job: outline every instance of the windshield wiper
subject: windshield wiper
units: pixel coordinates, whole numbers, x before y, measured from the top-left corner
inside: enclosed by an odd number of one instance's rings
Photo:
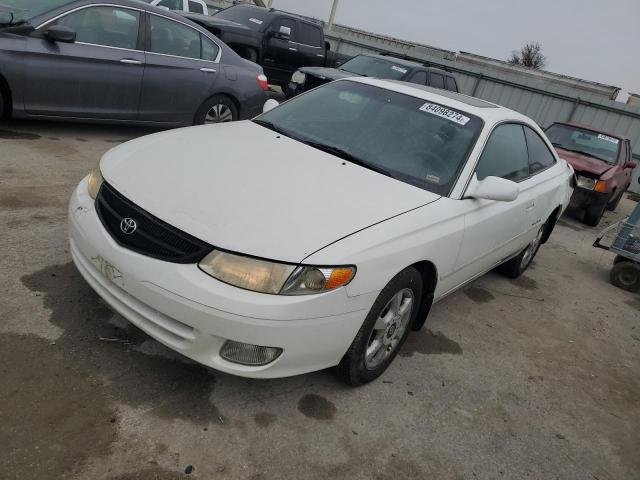
[[[390,177],[396,179],[395,175],[389,171],[383,168],[359,158],[341,148],[317,142],[299,139],[298,140],[305,144],[331,154],[355,164]]]
[[[274,131],[277,133],[279,133],[289,137],[291,136],[289,132],[288,131],[277,126],[272,122],[265,120],[257,119],[253,119],[252,121],[257,124]]]

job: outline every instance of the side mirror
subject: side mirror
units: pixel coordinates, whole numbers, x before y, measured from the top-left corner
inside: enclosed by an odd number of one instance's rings
[[[637,163],[633,161],[628,161],[623,165],[623,169],[635,169],[637,165]]]
[[[265,113],[273,109],[279,105],[279,102],[274,99],[268,99],[263,106],[263,113]]]
[[[48,28],[44,33],[45,37],[50,41],[67,43],[72,43],[76,41],[76,32],[72,29],[68,27],[60,25],[55,25]]]
[[[475,172],[464,197],[468,198],[483,199],[510,202],[516,200],[519,194],[519,185],[513,181],[493,176],[489,176],[479,181]]]

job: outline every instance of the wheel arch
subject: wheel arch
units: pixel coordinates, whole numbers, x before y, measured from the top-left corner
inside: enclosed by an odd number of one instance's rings
[[[433,302],[435,289],[436,289],[438,278],[437,266],[432,261],[424,260],[413,264],[407,268],[415,268],[421,275],[423,283],[423,289],[421,303],[419,307],[418,314],[412,326],[412,330],[416,331],[420,329],[425,323]]]
[[[0,72],[0,94],[5,102],[4,112],[0,112],[2,115],[2,117],[9,117],[13,109],[13,103],[12,92],[8,82],[4,76]]]
[[[545,232],[541,241],[541,244],[545,244],[550,237],[561,214],[562,210],[562,205],[558,205],[553,211],[546,221],[548,226]]]
[[[205,104],[213,98],[217,96],[221,96],[226,97],[233,102],[238,112],[238,119],[241,115],[241,106],[240,102],[235,95],[225,90],[223,90],[210,95],[202,101],[198,109],[194,115],[194,123],[199,113]]]

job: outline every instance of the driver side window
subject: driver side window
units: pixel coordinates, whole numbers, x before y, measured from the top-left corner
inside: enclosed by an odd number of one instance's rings
[[[476,169],[478,181],[490,176],[500,177],[517,182],[529,177],[529,163],[527,147],[523,127],[518,124],[504,124],[497,127],[492,133],[486,144]]]

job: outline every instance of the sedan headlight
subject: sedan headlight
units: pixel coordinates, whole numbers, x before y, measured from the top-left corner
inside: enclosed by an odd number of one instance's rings
[[[100,171],[99,167],[97,167],[92,171],[90,172],[88,180],[88,192],[91,198],[95,200],[97,196],[101,186],[104,181]]]
[[[306,80],[306,74],[302,72],[298,71],[294,72],[290,80],[294,83],[300,84],[304,84]]]
[[[589,178],[584,176],[578,175],[577,178],[577,186],[584,189],[593,190],[595,187],[597,180],[592,178]]]
[[[245,289],[263,293],[286,295],[301,295],[325,292],[348,284],[352,279],[355,273],[355,267],[325,267],[299,266],[265,260],[214,250],[199,263],[199,267],[206,273],[223,282]]]

